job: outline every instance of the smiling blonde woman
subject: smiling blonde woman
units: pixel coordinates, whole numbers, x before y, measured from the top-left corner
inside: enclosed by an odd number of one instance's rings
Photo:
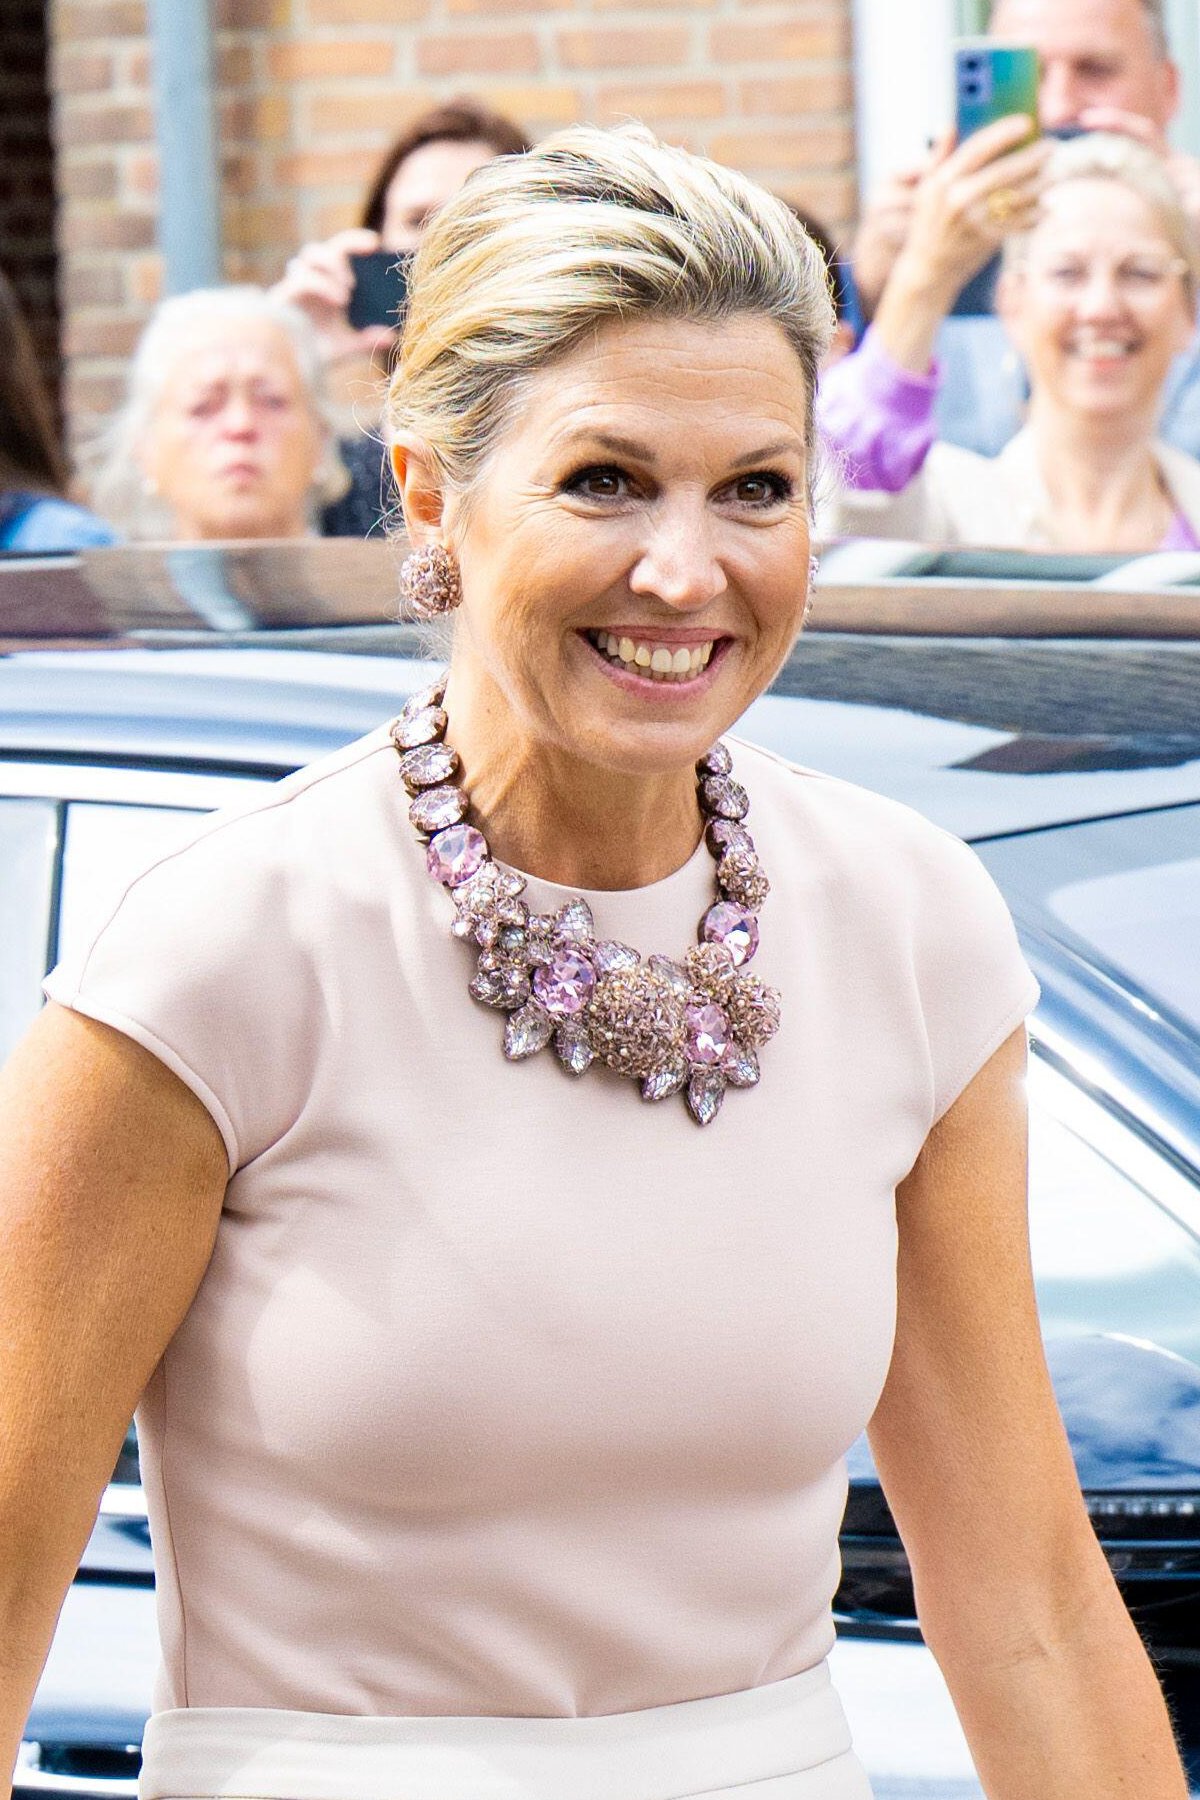
[[[1083,552],[1141,552],[1200,548],[1200,462],[1156,437],[1170,365],[1190,345],[1195,323],[1200,248],[1167,168],[1157,154],[1128,138],[1096,132],[1053,146],[1045,143],[995,158],[1022,126],[1009,118],[970,138],[936,165],[918,187],[913,235],[885,290],[875,321],[858,351],[828,373],[821,397],[819,421],[844,475],[822,508],[823,534]],[[935,439],[934,409],[941,375],[931,360],[936,332],[962,283],[1004,238],[1004,254],[995,307],[1030,382],[1027,424],[994,459]],[[997,171],[1017,164],[1019,185]]]
[[[1026,1247],[1022,1021],[1036,993],[1001,900],[969,850],[902,807],[725,738],[789,653],[807,608],[813,381],[831,320],[822,261],[785,208],[744,179],[637,134],[578,130],[473,175],[424,241],[389,423],[412,549],[403,584],[413,611],[454,618],[448,674],[367,739],[284,782],[254,810],[220,819],[133,884],[86,956],[50,976],[51,1005],[11,1064],[0,1091],[4,1729],[13,1752],[57,1610],[135,1401],[158,1568],[164,1663],[141,1783],[144,1800],[247,1794],[270,1800],[721,1800],[862,1800],[870,1792],[827,1673],[847,1448],[869,1421],[875,1456],[913,1561],[924,1629],[948,1676],[993,1800],[1185,1799],[1161,1696],[1085,1515],[1042,1359]]]

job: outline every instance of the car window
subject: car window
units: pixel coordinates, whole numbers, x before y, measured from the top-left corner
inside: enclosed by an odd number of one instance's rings
[[[83,953],[113,910],[129,882],[166,851],[185,841],[196,830],[201,818],[197,812],[180,808],[75,802],[67,810],[57,957],[67,960]]]
[[[21,798],[0,799],[0,1062],[6,1057],[35,1014],[40,1004],[40,982],[45,970],[50,929],[59,810],[55,802]]]
[[[1022,896],[1043,913],[1060,936],[1078,939],[1159,1007],[1181,1017],[1200,1030],[1200,807],[1190,805],[1036,832],[980,846],[980,854],[1008,897]]]
[[[1138,1141],[1072,1083],[1035,1063],[1031,1073],[1030,1142],[1030,1240],[1042,1325],[1046,1340],[1106,1334],[1152,1345],[1200,1365],[1200,1244],[1191,1227],[1199,1199],[1191,1183]]]

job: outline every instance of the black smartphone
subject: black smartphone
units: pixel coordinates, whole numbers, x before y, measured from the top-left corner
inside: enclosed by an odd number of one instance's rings
[[[348,321],[352,327],[386,326],[398,327],[402,321],[407,298],[407,271],[412,255],[384,250],[349,256],[354,275],[354,283],[348,306]]]

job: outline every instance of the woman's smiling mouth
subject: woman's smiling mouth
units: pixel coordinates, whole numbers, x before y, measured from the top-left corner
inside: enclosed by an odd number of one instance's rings
[[[637,634],[624,630],[589,629],[579,634],[614,667],[640,680],[660,683],[683,685],[697,680],[708,666],[715,650],[724,640],[717,637],[697,637],[690,642],[668,641],[643,632]]]

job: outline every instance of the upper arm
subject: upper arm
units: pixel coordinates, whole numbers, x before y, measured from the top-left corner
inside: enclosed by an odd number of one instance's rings
[[[38,1510],[73,1520],[74,1535],[89,1522],[139,1395],[196,1290],[210,1255],[227,1179],[227,1158],[217,1125],[185,1084],[147,1051],[113,1029],[50,1004],[0,1073],[0,1339],[4,1347],[5,1380],[0,1384],[0,1440],[7,1446],[0,1474],[0,1507],[8,1507],[35,1477],[44,1496],[53,1477],[61,1505]]]
[[[934,1128],[897,1197],[899,1235],[897,1332],[892,1367],[869,1432],[874,1458],[910,1557],[923,1625],[935,1647],[961,1627],[968,1595],[973,1633],[1018,1631],[1078,1593],[1080,1576],[1106,1573],[1083,1504],[1045,1362],[1035,1300],[1028,1242],[1024,1030],[1018,1030],[996,1051]]]

